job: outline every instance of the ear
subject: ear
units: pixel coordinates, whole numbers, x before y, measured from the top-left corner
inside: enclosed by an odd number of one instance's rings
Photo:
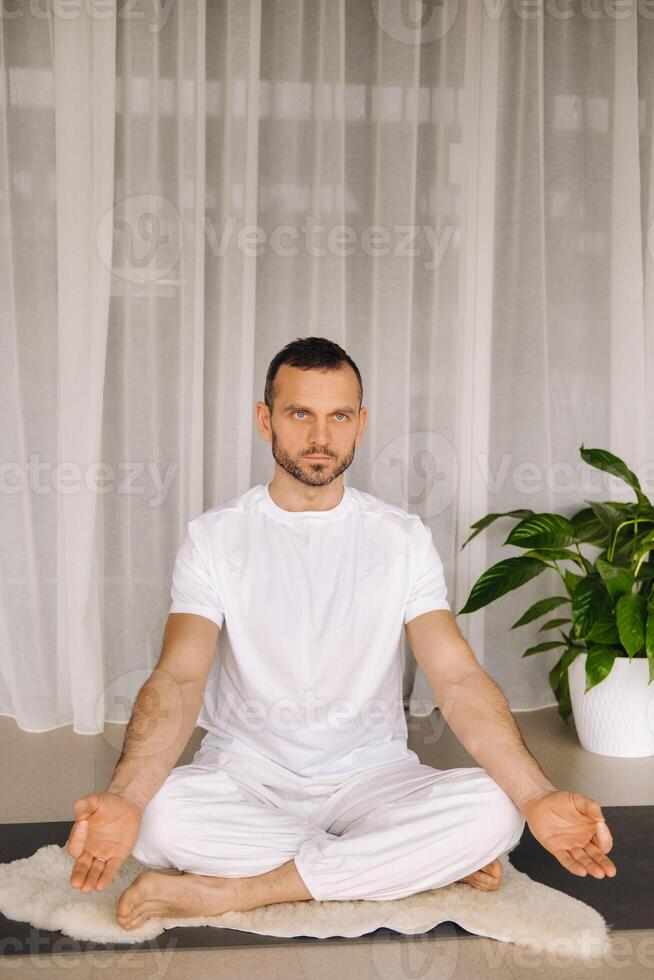
[[[358,443],[362,437],[366,427],[367,421],[367,409],[362,406],[359,413],[358,426],[356,438],[356,442]]]
[[[270,413],[268,407],[265,402],[256,402],[255,411],[255,417],[259,433],[264,441],[271,442]]]

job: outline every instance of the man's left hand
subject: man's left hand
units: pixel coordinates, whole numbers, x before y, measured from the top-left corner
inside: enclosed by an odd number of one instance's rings
[[[598,802],[574,791],[556,791],[547,793],[529,802],[521,808],[532,834],[568,871],[579,876],[592,875],[598,879],[607,875],[613,877],[617,872],[614,863],[605,856],[613,846],[612,836],[604,819]]]

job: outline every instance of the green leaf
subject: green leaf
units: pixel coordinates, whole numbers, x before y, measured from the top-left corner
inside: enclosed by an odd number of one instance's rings
[[[504,543],[526,548],[560,548],[574,543],[576,535],[575,527],[567,518],[551,513],[540,513],[531,515],[522,520],[512,529]]]
[[[567,569],[563,569],[563,579],[570,596],[572,596],[579,582],[583,580],[584,576],[579,575]]]
[[[523,658],[541,652],[563,646],[566,646],[566,641],[563,640],[559,641],[546,641],[538,644],[527,649],[522,655]]]
[[[531,550],[525,553],[525,557],[535,557],[548,562],[560,560],[572,560],[587,573],[592,569],[592,565],[584,560],[579,554],[569,549],[557,548],[538,548],[540,549]]]
[[[552,667],[548,674],[548,680],[553,693],[556,694],[560,683],[560,667],[562,659],[561,657],[558,662]]]
[[[548,680],[553,693],[556,694],[560,683],[560,668],[562,657],[551,669],[548,674]]]
[[[625,593],[630,592],[634,584],[634,577],[631,569],[613,564],[600,556],[596,560],[595,564],[610,596],[614,602],[619,596]]]
[[[566,722],[572,712],[567,669],[569,665],[577,656],[583,652],[583,648],[577,646],[567,647],[558,662],[549,673],[548,677],[550,685],[559,703],[559,714]]]
[[[540,561],[519,556],[502,560],[493,565],[482,574],[474,585],[465,604],[456,615],[473,612],[523,584],[538,575],[549,566]]]
[[[618,566],[626,566],[633,560],[638,560],[641,555],[645,555],[652,548],[652,544],[648,542],[653,534],[652,527],[647,527],[634,535],[634,524],[629,524],[620,528],[616,536],[610,560]],[[605,557],[609,561],[609,552]]]
[[[614,644],[619,642],[619,636],[614,613],[612,610],[595,621],[586,635],[587,640],[597,644]]]
[[[554,596],[541,599],[528,608],[526,612],[510,627],[512,629],[529,623],[564,603],[569,601],[568,597],[564,596]]]
[[[561,618],[556,618],[548,621],[539,628],[538,632],[541,632],[556,628],[566,623],[571,622],[571,619]]]
[[[595,515],[598,521],[609,533],[613,532],[620,523],[625,520],[627,515],[617,506],[615,502],[608,501],[604,502],[590,501],[586,501]]]
[[[638,502],[651,507],[650,501],[643,493],[637,477],[620,458],[606,450],[600,449],[585,449],[582,442],[580,453],[585,462],[594,467],[616,476],[621,479],[636,491]]]
[[[559,706],[558,711],[559,715],[567,722],[572,713],[572,708],[568,675],[566,670],[562,675],[558,695]]]
[[[646,642],[645,640],[646,653],[649,663],[649,675],[648,684],[654,682],[654,604],[648,603],[648,613],[646,627]]]
[[[632,556],[635,561],[648,554],[654,547],[654,531],[650,530],[642,535],[637,535],[636,538],[632,539],[632,545],[635,545],[632,552]]]
[[[637,582],[654,580],[654,561],[644,561],[636,577]]]
[[[583,542],[601,547],[608,547],[610,540],[610,530],[599,520],[591,507],[587,507],[580,510],[573,515],[570,519],[575,528],[577,542]]]
[[[605,587],[599,576],[590,575],[579,581],[572,596],[571,609],[573,622],[578,636],[585,636],[596,620],[610,611],[611,605],[610,599]]]
[[[567,670],[567,667],[580,653],[584,652],[582,647],[575,646],[568,646],[558,661],[550,671],[548,677],[553,693],[556,694],[559,688],[562,674],[563,671]]]
[[[592,646],[588,649],[585,667],[585,693],[604,679],[610,672],[618,652],[616,649],[605,646],[596,645],[598,646]]]
[[[525,552],[525,557],[537,558],[546,562],[571,560],[586,574],[591,574],[593,571],[593,564],[583,556],[569,549],[555,548],[542,548]]]
[[[461,550],[478,534],[497,519],[504,516],[509,516],[517,518],[523,518],[530,514],[535,513],[530,509],[518,509],[507,512],[499,513],[490,513],[472,524],[471,527],[476,529],[472,533],[461,546]]]
[[[630,659],[644,646],[647,612],[646,598],[642,595],[635,593],[629,593],[621,596],[616,605],[616,621],[621,644],[627,652]]]

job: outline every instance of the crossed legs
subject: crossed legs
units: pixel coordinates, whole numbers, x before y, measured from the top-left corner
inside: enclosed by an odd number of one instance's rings
[[[292,859],[277,868],[259,875],[240,878],[222,878],[214,876],[203,876],[184,872],[173,876],[154,871],[147,871],[138,876],[120,898],[117,910],[117,919],[122,928],[129,931],[138,928],[151,917],[208,917],[230,911],[247,911],[270,904],[313,899],[300,876]],[[499,887],[501,878],[501,863],[495,858],[489,865],[459,880],[466,882],[481,890],[494,890]]]
[[[274,787],[272,779],[257,780],[243,768],[215,768],[192,764],[174,770],[144,812],[141,833],[133,853],[142,863],[159,868],[175,868],[183,873],[175,875],[147,871],[137,877],[119,899],[116,918],[124,929],[135,929],[152,916],[189,917],[217,915],[227,911],[246,911],[273,903],[310,900],[357,899],[388,900],[459,881],[490,891],[500,884],[501,866],[497,857],[519,841],[524,825],[520,812],[483,769],[436,770],[424,765],[391,764],[356,776],[325,793],[308,813],[291,783]]]

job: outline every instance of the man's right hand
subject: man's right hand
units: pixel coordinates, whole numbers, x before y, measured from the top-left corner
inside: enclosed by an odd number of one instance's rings
[[[123,862],[129,855],[138,837],[142,818],[142,808],[114,793],[93,793],[74,801],[75,821],[65,848],[76,860],[70,879],[70,885],[85,893],[104,890],[113,880]]]

